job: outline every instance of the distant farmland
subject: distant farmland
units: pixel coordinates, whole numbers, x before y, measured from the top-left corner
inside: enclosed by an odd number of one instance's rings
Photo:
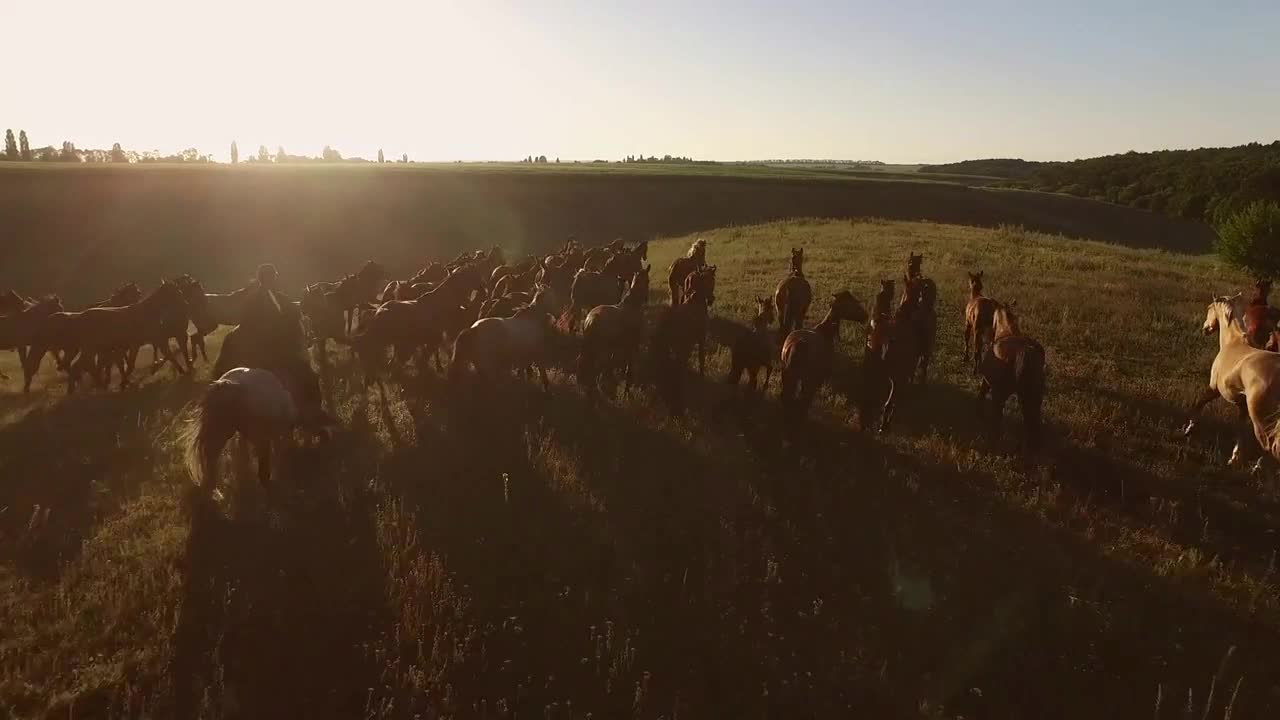
[[[259,262],[277,261],[290,284],[339,275],[368,257],[378,257],[398,270],[474,247],[500,245],[514,252],[546,251],[573,234],[588,245],[621,237],[632,240],[794,217],[875,217],[984,226],[1014,225],[1037,231],[1136,246],[1195,252],[1207,251],[1213,234],[1208,228],[1139,211],[1060,195],[975,188],[956,182],[905,181],[910,172],[849,171],[833,166],[594,164],[363,165],[229,166],[101,166],[7,163],[0,166],[0,223],[6,245],[0,285],[31,293],[57,291],[74,302],[97,298],[126,277],[148,282],[187,271],[200,276],[212,290],[239,286]]]

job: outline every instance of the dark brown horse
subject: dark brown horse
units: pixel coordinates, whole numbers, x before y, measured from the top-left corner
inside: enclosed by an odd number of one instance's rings
[[[1267,348],[1271,342],[1273,334],[1280,322],[1280,310],[1269,305],[1268,298],[1272,282],[1266,279],[1258,279],[1255,284],[1254,293],[1245,309],[1243,318],[1245,329],[1246,339],[1251,346],[1258,348]]]
[[[993,316],[997,303],[994,299],[983,296],[983,270],[976,273],[968,272],[968,281],[970,289],[970,298],[965,309],[965,363],[969,362],[971,347],[973,352],[972,363],[973,369],[976,374],[983,352],[984,344],[989,344],[994,337]]]
[[[731,346],[731,369],[726,379],[729,384],[737,385],[745,372],[752,392],[756,389],[759,371],[763,369],[765,373],[764,386],[767,391],[771,379],[775,346],[770,335],[770,327],[774,320],[774,303],[768,298],[756,297],[757,310],[750,329],[739,327],[737,336]]]
[[[1046,391],[1046,361],[1044,349],[1040,343],[1022,333],[1011,304],[998,305],[993,313],[994,341],[989,352],[981,360],[979,371],[982,383],[977,400],[979,417],[983,418],[987,414],[984,404],[989,393],[991,398],[990,416],[985,418],[990,424],[990,431],[996,439],[1000,435],[1004,407],[1010,397],[1016,395],[1022,408],[1027,447],[1033,451],[1040,446],[1042,425],[1041,410]]]
[[[835,349],[841,321],[865,322],[868,317],[865,309],[847,290],[832,295],[828,311],[821,322],[811,329],[802,328],[791,331],[784,341],[781,352],[781,380],[780,399],[784,411],[793,422],[804,416],[821,386],[829,380],[834,365]]]
[[[0,316],[3,316],[18,312],[33,304],[27,299],[10,289],[0,295]]]
[[[673,414],[682,414],[684,407],[684,378],[691,354],[696,345],[698,352],[698,370],[700,375],[705,375],[705,350],[709,321],[709,307],[714,301],[716,266],[707,265],[687,275],[680,293],[682,300],[680,304],[663,308],[658,318],[652,335],[650,348],[658,389]]]
[[[603,305],[614,305],[618,303],[633,274],[623,277],[607,271],[594,272],[583,269],[575,273],[571,287],[568,304],[563,311],[558,323],[563,331],[571,333],[576,330],[578,313]]]
[[[780,282],[774,294],[774,304],[779,325],[779,340],[783,342],[792,330],[802,328],[812,299],[812,288],[803,275],[804,252],[802,248],[791,248],[790,274]]]
[[[668,283],[673,307],[681,304],[684,299],[682,295],[686,277],[706,265],[706,240],[699,238],[692,243],[685,256],[676,259],[669,268],[669,276]]]
[[[583,324],[583,340],[576,368],[578,382],[589,396],[598,391],[600,375],[622,371],[624,382],[624,392],[628,392],[633,381],[635,360],[643,337],[644,325],[644,309],[648,301],[650,272],[647,267],[632,276],[619,303],[594,307],[587,315]]]
[[[159,346],[166,361],[173,363],[183,374],[187,371],[172,353],[167,342],[161,335],[177,315],[186,316],[186,303],[177,285],[165,280],[156,290],[135,304],[123,307],[91,308],[81,312],[55,313],[49,316],[38,332],[32,344],[24,372],[25,377],[24,390],[29,391],[31,379],[37,371],[45,353],[63,349],[69,358],[80,356],[75,362],[70,362],[69,390],[74,391],[79,375],[87,369],[101,382],[109,380],[111,364],[116,364],[121,374],[121,389],[128,386],[130,368],[126,367],[125,357],[129,351],[143,344],[153,343]]]

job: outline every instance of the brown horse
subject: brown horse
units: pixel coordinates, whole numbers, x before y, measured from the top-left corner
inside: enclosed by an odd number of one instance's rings
[[[1280,323],[1280,309],[1272,307],[1268,304],[1268,297],[1272,284],[1271,280],[1263,279],[1258,279],[1255,284],[1254,293],[1245,309],[1243,318],[1247,341],[1254,348],[1268,348],[1271,343],[1273,335]]]
[[[316,283],[306,289],[313,295],[318,294],[343,315],[344,323],[341,335],[335,338],[332,329],[326,330],[327,336],[336,339],[344,339],[350,335],[357,308],[375,300],[388,283],[388,273],[382,265],[370,259],[356,272],[338,281]],[[309,306],[314,310],[319,306],[313,299]]]
[[[576,331],[578,312],[587,311],[597,306],[617,304],[628,284],[627,279],[605,271],[595,272],[582,269],[575,274],[570,291],[569,302],[562,313],[558,324],[563,331],[571,333]]]
[[[460,332],[455,339],[449,371],[450,381],[457,381],[469,367],[474,367],[477,375],[483,379],[496,380],[499,376],[509,374],[511,369],[520,369],[527,372],[530,367],[537,367],[545,391],[549,386],[547,371],[550,360],[551,341],[553,335],[552,318],[535,298],[534,302],[519,309],[509,318],[488,317],[477,320],[468,328]]]
[[[444,280],[448,276],[449,272],[447,268],[441,263],[432,261],[412,276],[407,282],[408,286],[420,283],[438,283]]]
[[[1007,305],[998,304],[993,313],[994,340],[989,353],[980,361],[979,372],[982,382],[977,399],[979,418],[987,414],[984,405],[988,392],[991,397],[990,429],[993,437],[998,438],[1000,434],[1004,407],[1010,396],[1017,395],[1022,411],[1028,449],[1035,450],[1040,446],[1042,421],[1041,411],[1046,389],[1046,354],[1040,343],[1022,333],[1013,310],[1014,302]]]
[[[63,349],[71,359],[79,350],[80,356],[75,362],[69,362],[69,391],[74,391],[80,373],[89,369],[101,381],[109,381],[111,363],[115,363],[121,373],[121,389],[128,386],[130,368],[126,367],[125,357],[130,350],[143,344],[156,343],[167,361],[173,363],[182,374],[187,371],[172,353],[166,339],[160,338],[167,324],[177,315],[186,316],[186,304],[179,286],[165,280],[156,290],[135,304],[123,307],[103,307],[68,313],[64,312],[50,314],[34,338],[24,370],[24,391],[29,391],[31,379],[37,371],[45,353]]]
[[[403,361],[417,349],[433,356],[447,334],[460,331],[475,322],[480,303],[473,300],[473,294],[482,290],[484,277],[488,274],[478,264],[457,269],[436,288],[414,300],[389,302],[380,306],[352,336],[352,343],[365,369],[367,387],[380,378],[380,372],[386,363],[386,348],[395,347],[397,358]]]
[[[770,335],[770,327],[774,320],[774,303],[768,298],[756,297],[757,310],[750,330],[744,327],[739,327],[737,336],[731,347],[731,369],[725,380],[732,385],[737,385],[745,372],[752,391],[756,390],[759,370],[763,369],[765,373],[764,386],[767,391],[771,379],[775,346]]]
[[[871,417],[869,410],[873,394],[878,391],[885,395],[879,432],[888,432],[895,412],[897,396],[902,386],[910,383],[918,370],[927,371],[927,359],[932,343],[931,331],[937,324],[930,302],[935,298],[928,292],[928,286],[917,275],[915,280],[903,278],[907,288],[897,309],[889,316],[889,307],[892,300],[893,284],[889,281],[882,281],[882,290],[877,296],[874,310],[875,314],[864,357],[863,405],[861,412],[861,423],[864,428],[870,425]]]
[[[998,303],[993,299],[983,296],[983,270],[976,273],[968,272],[968,281],[970,289],[970,298],[965,309],[965,362],[969,362],[971,347],[973,354],[973,371],[977,373],[983,352],[984,344],[988,344],[994,339],[993,314]]]
[[[682,294],[686,277],[706,265],[706,240],[699,238],[692,243],[685,256],[676,259],[669,267],[669,278],[668,283],[673,307],[681,304],[684,299]]]
[[[617,238],[607,245],[591,248],[584,252],[582,268],[597,272],[602,271],[610,258],[624,250],[624,242],[622,238]]]
[[[19,312],[33,303],[11,289],[0,295],[0,316],[3,316]]]
[[[643,270],[632,276],[620,301],[616,304],[595,306],[587,315],[583,323],[583,340],[576,370],[578,382],[589,396],[597,392],[600,375],[621,370],[624,378],[624,392],[629,392],[633,379],[633,369],[644,331],[644,308],[648,301],[650,269],[647,265]]]
[[[774,294],[774,304],[779,325],[779,340],[784,341],[791,331],[802,327],[812,300],[812,288],[803,275],[803,267],[804,253],[803,249],[791,248],[790,274],[780,282]]]
[[[864,322],[869,318],[865,309],[847,290],[832,295],[828,311],[821,322],[813,328],[793,330],[785,339],[781,352],[781,380],[780,399],[784,410],[794,422],[804,416],[821,386],[829,380],[834,365],[835,343],[839,336],[841,321]]]
[[[0,350],[11,349],[17,354],[21,365],[25,368],[28,358],[28,348],[32,345],[41,326],[50,315],[64,311],[61,301],[56,295],[51,295],[29,305],[24,297],[24,307],[16,311],[0,316]]]
[[[663,308],[655,324],[650,348],[658,389],[673,414],[682,414],[684,407],[684,377],[694,346],[698,348],[698,369],[700,375],[705,375],[705,348],[709,322],[709,307],[714,301],[715,275],[716,267],[708,265],[686,276],[680,295],[683,299],[680,304]]]

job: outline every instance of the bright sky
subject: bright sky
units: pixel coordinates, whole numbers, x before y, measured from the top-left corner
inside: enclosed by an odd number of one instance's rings
[[[179,150],[193,145],[224,160],[234,138],[244,158],[261,145],[314,156],[328,143],[347,156],[408,153],[415,160],[517,159],[533,153],[568,159],[615,159],[631,153],[689,155],[699,159],[832,158],[934,163],[982,157],[1067,159],[1126,151],[1268,142],[1280,138],[1280,1],[1086,0],[787,1],[435,0],[232,0],[214,3],[189,0],[0,0],[0,25],[22,25],[27,32],[3,32],[0,55],[7,88],[0,103],[0,127],[27,128],[33,148],[70,139],[79,147]]]

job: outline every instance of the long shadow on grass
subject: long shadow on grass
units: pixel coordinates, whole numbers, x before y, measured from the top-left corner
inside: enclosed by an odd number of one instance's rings
[[[557,388],[547,397],[532,391],[492,400],[472,394],[450,403],[445,417],[418,417],[418,445],[394,461],[401,490],[419,509],[424,545],[438,549],[470,598],[473,620],[491,628],[484,657],[451,674],[454,690],[469,699],[502,697],[529,711],[571,698],[576,708],[603,713],[628,710],[637,697],[646,709],[777,716],[838,715],[856,708],[882,716],[912,716],[925,703],[978,717],[1151,716],[1158,683],[1172,696],[1206,690],[1228,645],[1239,646],[1233,664],[1223,673],[1212,717],[1221,717],[1226,685],[1247,674],[1235,716],[1260,712],[1275,702],[1255,668],[1275,666],[1275,631],[1232,614],[1198,587],[1104,558],[1096,549],[990,497],[987,475],[939,467],[868,436],[817,423],[811,429],[817,446],[848,448],[812,467],[782,452],[749,454],[740,442],[709,430],[698,421],[662,422],[641,406],[589,405],[573,389]],[[588,626],[610,619],[637,651],[618,672],[598,675]],[[521,633],[505,630],[514,618]]]
[[[357,412],[357,423],[327,447],[297,449],[289,454],[285,469],[286,487],[275,488],[264,498],[251,473],[243,480],[243,506],[230,514],[194,492],[191,502],[191,530],[185,554],[183,603],[178,621],[173,669],[175,717],[218,716],[259,717],[354,717],[363,715],[370,690],[378,681],[365,648],[373,628],[386,625],[381,563],[374,529],[376,500],[363,483],[376,466],[372,433]]]
[[[0,536],[9,540],[0,544],[0,563],[11,563],[32,578],[54,578],[65,563],[78,555],[96,520],[136,496],[142,484],[152,479],[150,471],[158,456],[154,442],[157,431],[194,396],[198,388],[188,381],[152,383],[128,392],[84,393],[31,409],[20,420],[0,430],[0,508],[7,508],[0,516]]]

